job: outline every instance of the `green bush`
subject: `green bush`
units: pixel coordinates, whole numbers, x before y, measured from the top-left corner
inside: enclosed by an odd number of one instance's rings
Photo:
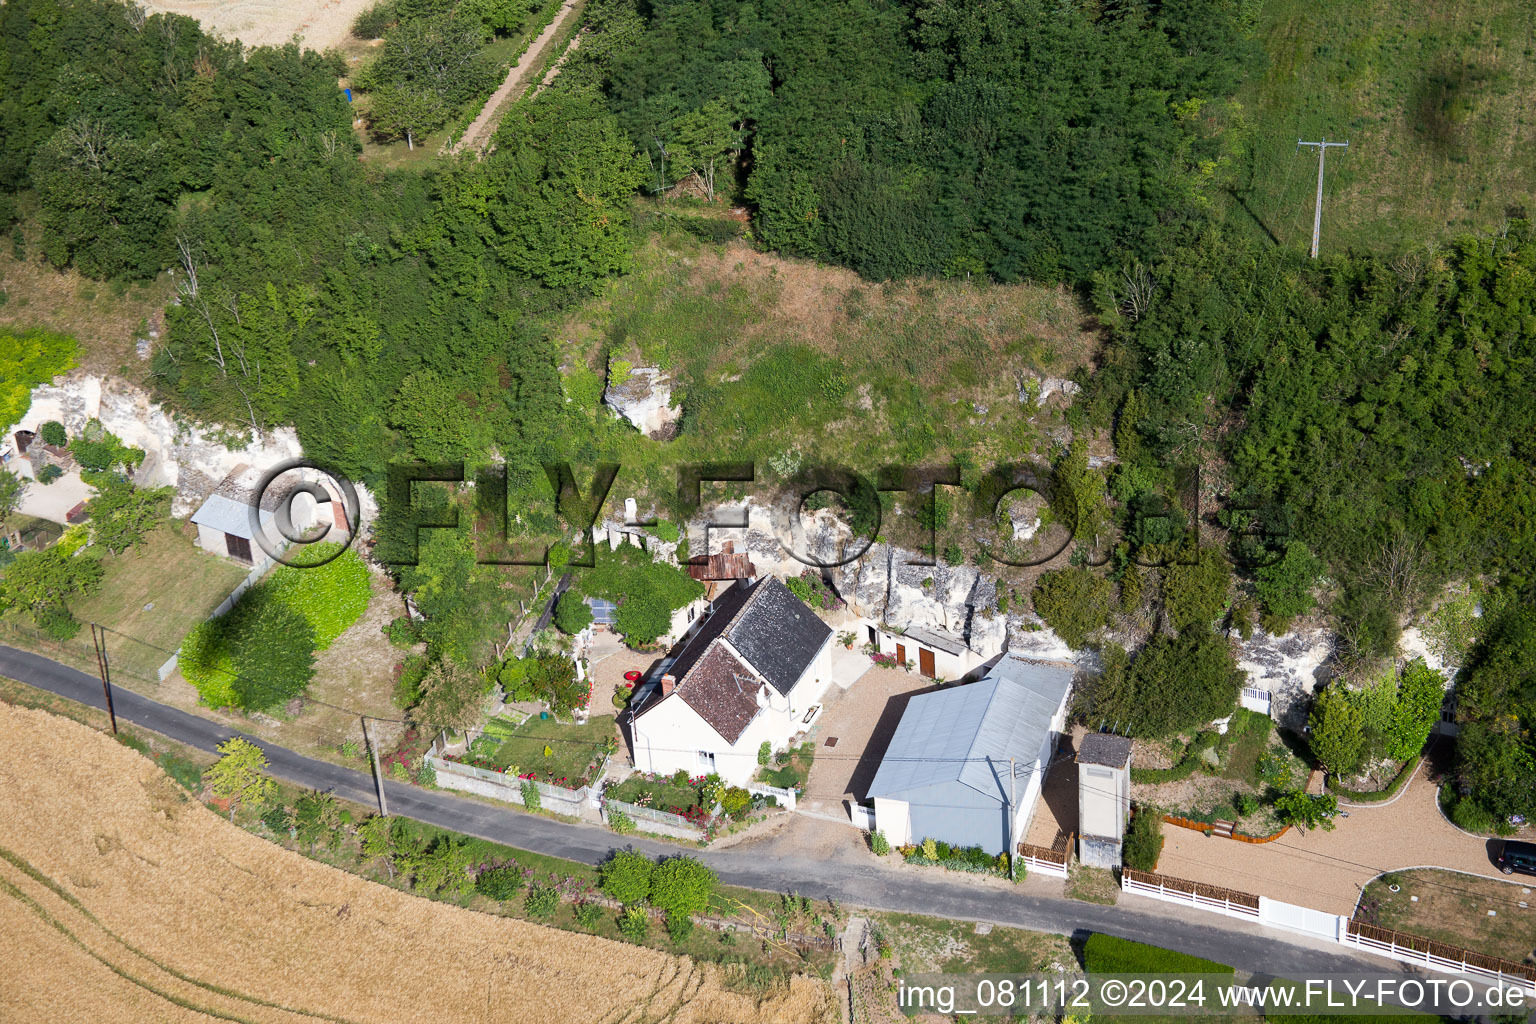
[[[1069,647],[1079,649],[1088,645],[1090,635],[1107,624],[1114,604],[1114,586],[1107,578],[1085,569],[1073,568],[1044,573],[1033,592],[1034,609]]]
[[[524,780],[520,787],[520,791],[524,806],[531,811],[537,811],[541,809],[541,794],[534,782],[530,780]]]
[[[75,366],[76,340],[66,335],[37,331],[17,332],[0,329],[0,422],[11,424],[20,422],[29,410],[32,389],[49,381]]]
[[[1139,808],[1132,816],[1122,850],[1123,862],[1126,867],[1140,871],[1154,872],[1164,844],[1161,816],[1154,808]]]
[[[869,834],[870,849],[878,856],[884,856],[888,854],[891,848],[889,843],[882,830],[878,830]]]
[[[50,464],[43,467],[37,474],[36,478],[39,483],[45,486],[61,478],[64,474],[63,469],[57,465]]]
[[[617,851],[599,867],[599,887],[607,896],[626,905],[637,905],[645,902],[650,894],[652,874],[656,865],[644,854],[631,849]]]
[[[770,741],[765,740],[761,744],[758,750],[757,757],[757,762],[759,766],[765,767],[770,763],[772,756],[772,747]]]
[[[751,802],[751,797],[748,791],[741,787],[731,787],[726,789],[720,800],[724,813],[732,817],[737,817],[749,809]]]
[[[44,443],[56,447],[64,447],[68,442],[67,432],[63,424],[58,421],[51,420],[43,423],[40,427],[38,433]]]
[[[417,631],[414,623],[409,616],[402,615],[391,620],[384,629],[385,635],[391,644],[398,647],[409,648],[417,642]]]
[[[524,911],[531,918],[543,920],[551,917],[561,902],[559,894],[553,885],[537,884],[530,885],[524,899]]]
[[[1093,933],[1082,948],[1085,970],[1091,974],[1154,974],[1195,973],[1234,974],[1233,967],[1202,958],[1100,933]]]
[[[198,690],[202,702],[213,707],[237,707],[247,711],[266,710],[303,693],[314,674],[314,646],[312,629],[307,621],[273,594],[263,583],[247,591],[226,615],[197,624],[183,640],[178,663],[184,677]]]
[[[643,907],[635,906],[628,906],[621,912],[619,919],[619,927],[621,935],[633,943],[643,943],[649,934],[650,922],[650,917]]]
[[[591,609],[580,596],[568,592],[561,597],[557,603],[553,620],[557,628],[568,635],[578,634],[594,620]]]
[[[1455,801],[1450,807],[1449,816],[1452,822],[1461,829],[1480,835],[1488,835],[1495,832],[1495,819],[1491,812],[1479,805],[1472,799],[1464,797]]]
[[[694,926],[691,916],[669,912],[665,920],[665,924],[669,937],[676,943],[680,943],[686,940],[692,932]]]
[[[652,872],[650,886],[650,903],[672,915],[687,917],[706,910],[718,880],[714,872],[693,857],[674,856],[661,861]]]
[[[624,811],[609,811],[608,820],[609,827],[615,832],[621,835],[630,835],[637,829],[634,821]]]
[[[583,901],[575,904],[573,908],[573,914],[576,924],[584,928],[591,929],[596,927],[600,920],[603,908],[601,904],[589,901]]]

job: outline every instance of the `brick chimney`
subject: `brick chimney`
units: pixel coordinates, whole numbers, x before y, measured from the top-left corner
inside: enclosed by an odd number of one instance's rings
[[[728,540],[723,543],[721,550],[723,554],[729,555],[734,553],[734,540]]]
[[[669,673],[661,675],[661,694],[664,698],[672,693],[676,685],[676,677]]]

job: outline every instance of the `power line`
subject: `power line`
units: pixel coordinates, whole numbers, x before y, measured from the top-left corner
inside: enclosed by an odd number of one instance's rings
[[[1298,139],[1298,151],[1303,146],[1316,147],[1318,151],[1318,170],[1313,229],[1312,233],[1310,255],[1314,259],[1318,258],[1321,223],[1321,208],[1323,193],[1324,171],[1326,152],[1329,147],[1348,148],[1349,142],[1330,142],[1325,137],[1319,142],[1308,142]]]

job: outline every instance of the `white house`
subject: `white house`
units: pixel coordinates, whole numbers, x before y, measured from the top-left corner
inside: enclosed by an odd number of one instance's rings
[[[899,663],[913,662],[923,676],[951,681],[959,680],[984,663],[985,659],[967,646],[964,639],[941,628],[912,626],[901,629],[882,624],[866,623],[864,638],[878,653],[895,656]]]
[[[658,680],[649,683],[634,697],[628,718],[634,763],[640,771],[667,774],[683,769],[691,775],[717,773],[727,782],[740,785],[750,780],[758,766],[757,755],[763,742],[780,751],[814,722],[831,676],[831,630],[776,577],[765,577],[754,583],[738,582],[719,595],[678,648]]]

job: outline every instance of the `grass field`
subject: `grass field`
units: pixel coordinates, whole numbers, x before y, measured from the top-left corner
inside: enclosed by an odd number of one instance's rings
[[[1063,936],[998,926],[978,926],[970,922],[952,921],[904,913],[880,913],[872,917],[883,940],[889,944],[892,956],[904,973],[929,972],[1021,973],[1076,970],[1076,963],[1068,939]]]
[[[1387,248],[1442,239],[1468,230],[1497,228],[1508,208],[1527,205],[1533,193],[1536,149],[1536,19],[1527,0],[1444,0],[1416,5],[1374,0],[1321,4],[1307,0],[1266,0],[1258,30],[1270,57],[1269,69],[1241,92],[1249,137],[1226,216],[1231,224],[1272,237],[1284,246],[1304,248],[1310,240],[1316,179],[1315,150],[1296,151],[1297,138],[1349,140],[1349,149],[1328,151],[1322,244],[1325,252],[1351,247]]]
[[[731,969],[642,947],[479,913],[412,896],[315,862],[236,827],[192,800],[148,759],[90,729],[41,712],[0,705],[0,739],[12,753],[0,767],[0,791],[7,793],[7,820],[0,862],[0,953],[28,984],[6,986],[0,997],[0,1015],[9,1020],[45,1019],[66,1003],[78,1018],[118,1021],[204,1019],[209,1015],[257,1023],[323,1016],[333,1022],[472,1020],[602,1020],[786,1022],[831,1020],[837,1012],[827,985],[802,975],[768,989],[733,989]]]
[[[100,591],[70,606],[78,619],[107,626],[120,636],[110,638],[114,669],[151,681],[157,680],[156,669],[175,651],[188,630],[208,616],[247,574],[250,568],[201,550],[185,535],[186,524],[174,523],[155,530],[140,549],[102,557],[106,572]]]
[[[1363,892],[1356,916],[1379,926],[1420,936],[1521,963],[1536,950],[1536,895],[1530,878],[1513,877],[1511,882],[1433,869],[1398,871],[1371,882]],[[1395,884],[1400,890],[1394,894],[1389,887]]]

